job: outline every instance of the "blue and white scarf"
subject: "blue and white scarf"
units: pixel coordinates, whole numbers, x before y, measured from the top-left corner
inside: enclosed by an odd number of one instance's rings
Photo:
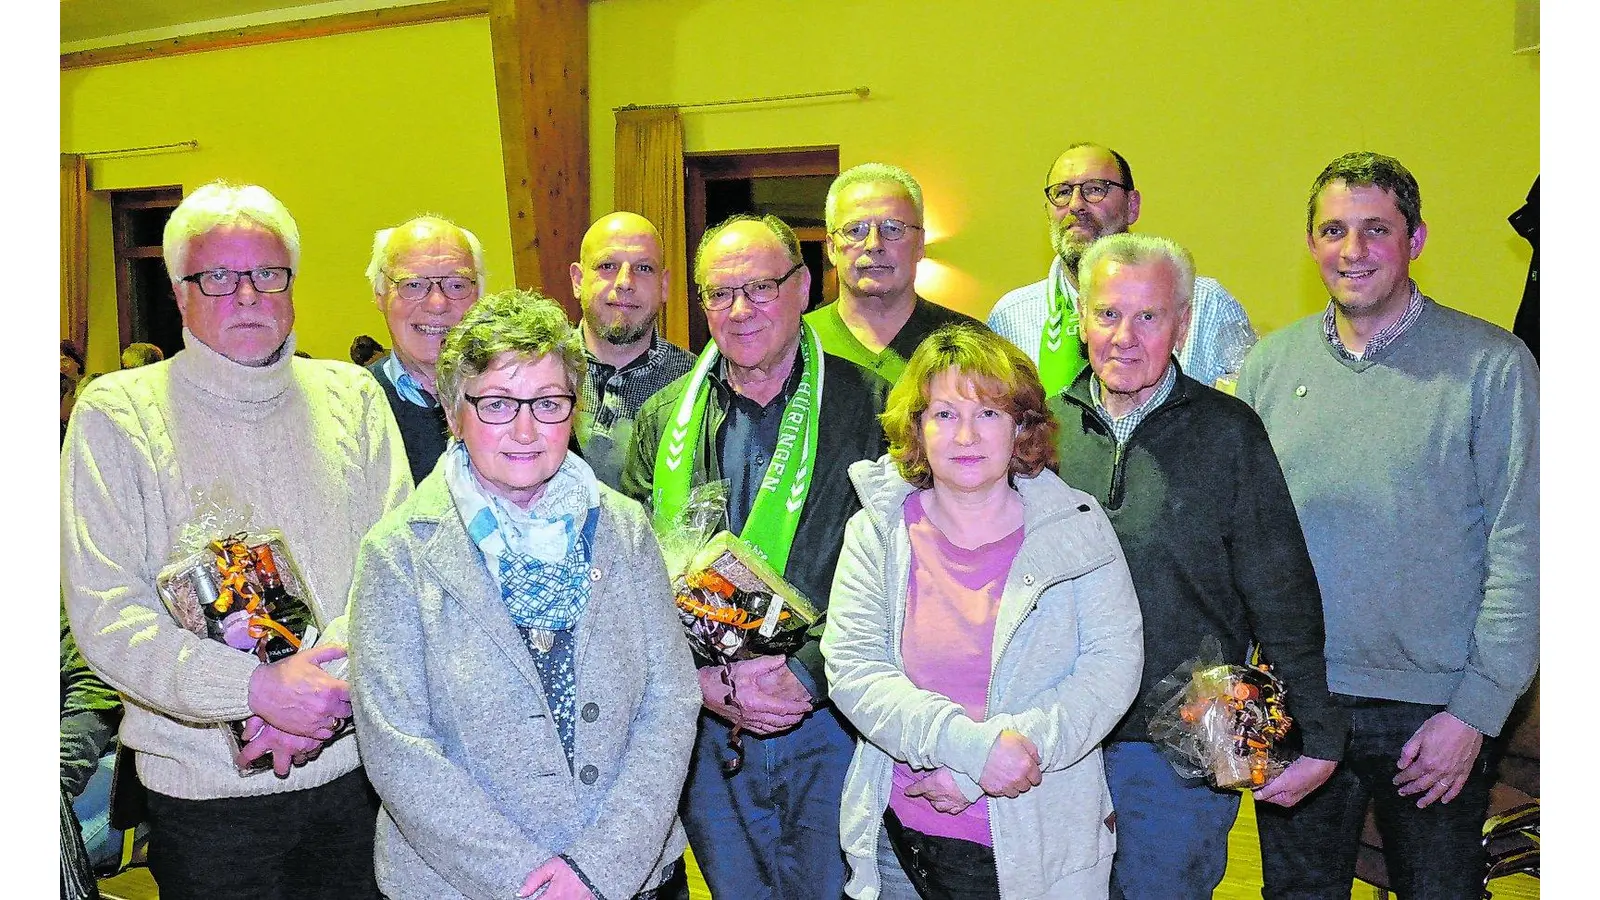
[[[588,464],[570,451],[537,500],[526,512],[509,501],[486,491],[474,474],[465,445],[453,438],[443,457],[445,480],[467,533],[484,556],[489,571],[500,591],[502,600],[515,625],[528,632],[529,643],[547,653],[555,632],[574,629],[589,599],[592,546],[599,515],[599,484]]]

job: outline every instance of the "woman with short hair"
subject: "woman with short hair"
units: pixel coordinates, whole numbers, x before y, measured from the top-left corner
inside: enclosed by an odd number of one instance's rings
[[[439,395],[453,437],[443,459],[405,504],[384,519],[364,538],[352,590],[352,696],[363,763],[383,803],[375,852],[378,884],[390,898],[508,898],[538,893],[545,900],[650,897],[676,867],[686,841],[676,815],[700,702],[697,678],[674,609],[662,557],[641,506],[597,482],[589,465],[568,449],[585,366],[580,338],[555,302],[533,294],[509,291],[481,299],[446,336],[438,364]]]
[[[914,353],[882,416],[891,451],[880,460],[858,462],[849,470],[864,508],[849,521],[822,642],[833,701],[862,734],[842,794],[841,839],[852,872],[846,892],[853,897],[905,894],[898,868],[922,898],[1106,897],[1116,836],[1098,745],[1136,697],[1142,662],[1141,620],[1131,578],[1111,525],[1095,500],[1055,476],[1054,430],[1035,367],[1019,350],[985,329],[950,325],[929,336]]]

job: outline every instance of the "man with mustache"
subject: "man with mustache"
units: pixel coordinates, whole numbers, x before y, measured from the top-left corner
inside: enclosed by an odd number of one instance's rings
[[[658,391],[691,369],[694,357],[659,336],[655,322],[668,292],[669,276],[659,233],[650,221],[632,212],[618,211],[599,218],[585,234],[580,249],[581,260],[570,265],[573,294],[580,301],[587,371],[579,407],[578,437],[582,456],[603,483],[618,489],[624,456],[640,406]]]
[[[448,431],[435,389],[435,367],[445,332],[459,322],[481,293],[484,277],[483,254],[479,240],[471,232],[437,216],[425,215],[377,233],[366,275],[372,284],[377,305],[384,314],[394,352],[366,366],[382,387],[400,428],[414,483],[419,483],[431,472],[446,447]]]
[[[916,267],[924,252],[923,197],[919,183],[905,170],[896,166],[870,162],[855,166],[838,176],[831,185],[825,202],[826,252],[839,277],[838,301],[809,313],[805,319],[821,338],[824,350],[873,371],[892,383],[896,380],[921,341],[938,328],[949,323],[981,324],[975,319],[922,298],[914,290]]]
[[[1044,191],[1051,220],[1051,243],[1056,255],[1045,280],[1014,289],[999,300],[989,315],[987,325],[1035,359],[1048,394],[1056,395],[1068,386],[1087,363],[1079,332],[1078,264],[1086,250],[1099,237],[1126,232],[1139,217],[1141,200],[1125,157],[1112,149],[1092,143],[1077,143],[1066,149],[1051,166]],[[1254,335],[1243,307],[1214,278],[1195,278],[1189,332],[1176,354],[1183,373],[1209,386],[1237,367],[1236,347],[1254,342]]]

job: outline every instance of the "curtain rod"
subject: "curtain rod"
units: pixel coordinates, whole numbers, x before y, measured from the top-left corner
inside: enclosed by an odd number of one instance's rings
[[[642,105],[630,104],[613,108],[613,112],[656,109],[685,109],[761,103],[852,95],[864,100],[870,95],[870,89],[865,86],[849,89],[810,92],[741,99],[675,104],[671,103]]]
[[[196,138],[184,141],[173,143],[126,148],[83,152],[76,154],[86,158],[103,158],[138,155],[150,153],[173,152],[198,149],[199,143]]]

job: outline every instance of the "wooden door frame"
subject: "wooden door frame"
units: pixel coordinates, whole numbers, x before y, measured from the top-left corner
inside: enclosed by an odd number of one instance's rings
[[[827,175],[836,176],[839,172],[839,145],[731,150],[685,151],[685,271],[689,287],[687,316],[690,347],[703,346],[706,339],[705,318],[695,299],[698,295],[694,281],[694,260],[701,238],[709,226],[704,201],[708,182],[780,177]],[[826,239],[825,229],[813,226],[794,228],[798,240],[808,242]]]
[[[118,319],[119,353],[131,343],[136,311],[133,295],[131,260],[141,258],[162,257],[162,248],[158,245],[133,245],[126,240],[130,227],[128,212],[136,210],[163,209],[175,210],[185,194],[181,184],[110,190],[106,192],[112,219],[112,234]],[[127,199],[128,195],[145,195]]]

